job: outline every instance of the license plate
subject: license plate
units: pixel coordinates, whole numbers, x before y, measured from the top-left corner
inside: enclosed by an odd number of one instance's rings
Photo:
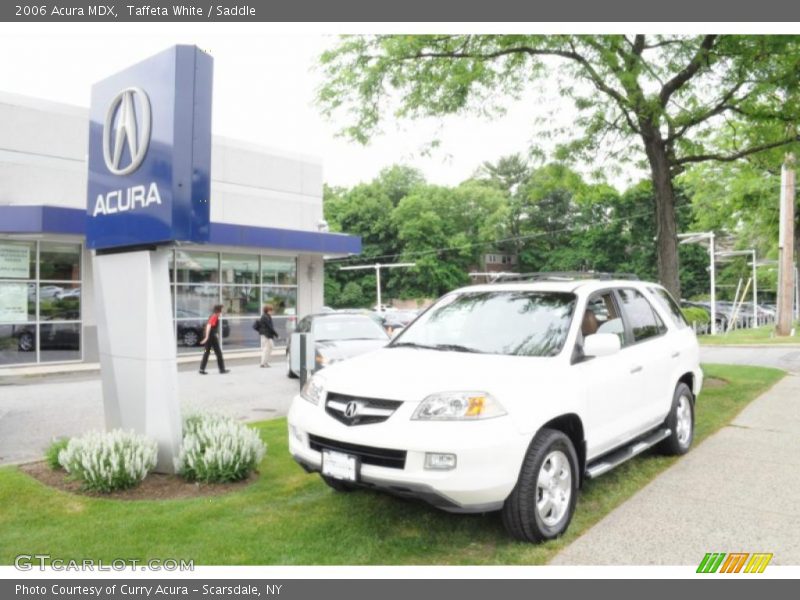
[[[341,480],[357,482],[358,478],[358,457],[344,453],[328,450],[323,450],[322,455],[322,474]]]

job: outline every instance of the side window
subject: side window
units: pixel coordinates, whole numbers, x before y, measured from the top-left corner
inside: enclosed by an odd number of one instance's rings
[[[620,289],[618,291],[622,301],[623,309],[630,323],[633,336],[635,342],[643,341],[649,338],[658,336],[666,332],[666,326],[643,295],[634,289]]]
[[[593,297],[589,299],[582,323],[582,332],[584,336],[591,335],[595,333],[613,333],[618,335],[622,344],[624,345],[624,326],[619,314],[612,292],[606,292]]]
[[[678,304],[666,290],[662,288],[657,288],[649,288],[655,297],[661,304],[665,308],[669,311],[672,316],[675,323],[679,328],[683,328],[689,326]]]

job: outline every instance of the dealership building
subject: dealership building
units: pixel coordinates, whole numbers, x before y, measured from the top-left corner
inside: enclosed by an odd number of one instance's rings
[[[362,249],[359,237],[326,232],[322,207],[322,163],[317,158],[280,152],[244,142],[214,137],[212,145],[209,243],[175,245],[171,252],[170,284],[177,353],[197,352],[201,330],[214,304],[226,306],[221,341],[226,352],[256,349],[260,341],[252,326],[263,304],[273,304],[275,325],[284,341],[295,317],[320,310],[323,303],[323,257],[356,254]],[[89,132],[88,109],[0,92],[0,368],[41,363],[98,361],[97,321],[94,300],[92,253],[85,245],[87,214],[87,159]]]

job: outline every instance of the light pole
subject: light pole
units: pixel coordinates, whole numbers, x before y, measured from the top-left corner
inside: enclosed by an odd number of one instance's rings
[[[339,268],[340,271],[374,269],[376,274],[376,287],[377,309],[378,311],[382,311],[381,287],[381,277],[380,275],[381,269],[388,268],[411,267],[416,266],[416,263],[398,263],[386,264],[376,263],[372,265],[348,266]]]
[[[752,328],[757,328],[757,268],[756,264],[757,260],[756,253],[756,249],[752,249],[737,251],[725,251],[717,253],[716,256],[721,257],[741,256],[746,255],[751,255],[752,263],[753,300],[753,315]]]
[[[709,245],[710,277],[711,330],[712,335],[716,334],[716,298],[715,249],[715,235],[713,231],[711,232],[683,233],[676,236],[681,240],[679,244],[699,243],[708,241]]]

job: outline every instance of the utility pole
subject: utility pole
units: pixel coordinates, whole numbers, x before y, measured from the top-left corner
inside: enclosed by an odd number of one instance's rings
[[[388,268],[411,267],[416,266],[416,263],[398,263],[386,264],[376,263],[372,265],[348,266],[339,268],[340,271],[374,269],[376,276],[376,286],[377,310],[382,312],[381,283],[381,269]]]
[[[781,336],[789,336],[792,328],[794,285],[794,215],[795,193],[795,174],[794,170],[795,158],[793,154],[788,154],[782,167],[779,230],[779,261],[778,284],[778,311],[776,325],[776,335]]]

